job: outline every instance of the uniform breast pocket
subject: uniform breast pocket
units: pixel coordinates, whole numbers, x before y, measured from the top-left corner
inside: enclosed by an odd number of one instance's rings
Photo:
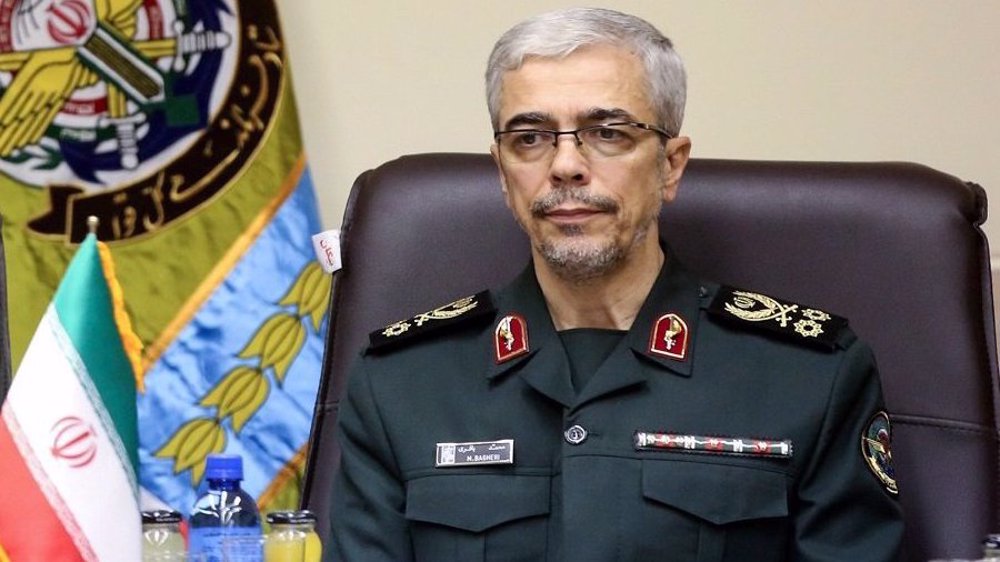
[[[548,516],[550,509],[550,477],[506,474],[443,474],[411,480],[407,485],[407,502],[405,516],[411,523],[411,531],[416,561],[448,562],[537,561],[545,559]]]
[[[649,531],[638,539],[647,552],[639,554],[641,559],[654,552],[684,552],[675,559],[703,562],[762,560],[783,560],[786,552],[788,529],[788,478],[783,472],[733,463],[705,462],[698,460],[664,460],[643,460],[641,481],[644,509],[636,525]],[[658,532],[652,529],[657,525],[661,526]]]

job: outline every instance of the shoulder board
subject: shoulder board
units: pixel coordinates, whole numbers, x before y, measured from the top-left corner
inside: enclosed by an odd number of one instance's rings
[[[496,311],[489,291],[483,291],[474,295],[466,297],[417,315],[411,318],[390,324],[384,328],[370,332],[368,352],[379,352],[422,339],[428,335],[443,332],[447,329],[486,317],[492,318]]]
[[[800,304],[786,302],[758,293],[722,285],[718,290],[708,309],[708,313],[715,317],[740,325],[762,330],[785,339],[833,351],[837,347],[847,347],[854,339],[851,331],[847,329],[848,323],[847,318],[839,317],[819,309]]]

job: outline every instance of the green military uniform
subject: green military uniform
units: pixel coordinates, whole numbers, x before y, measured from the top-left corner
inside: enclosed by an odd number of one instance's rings
[[[712,561],[885,561],[895,559],[903,529],[888,450],[889,427],[872,353],[838,318],[818,310],[696,281],[670,258],[631,327],[576,389],[563,343],[553,325],[531,267],[493,298],[482,293],[379,331],[351,373],[348,394],[339,415],[342,466],[334,484],[330,559],[349,561]]]

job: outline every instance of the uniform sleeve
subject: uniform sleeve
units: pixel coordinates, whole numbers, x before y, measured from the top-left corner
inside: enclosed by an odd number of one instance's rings
[[[371,382],[365,368],[365,360],[361,357],[350,372],[347,395],[338,417],[338,435],[342,454],[340,468],[334,479],[331,515],[332,544],[326,547],[326,561],[353,562],[405,562],[413,559],[407,522],[404,517],[405,501],[405,489],[397,469],[372,390]]]
[[[821,428],[816,453],[806,466],[799,482],[794,519],[795,539],[789,559],[799,561],[829,561],[862,560],[876,562],[897,560],[903,531],[902,513],[897,496],[889,492],[868,465],[862,452],[861,441],[874,415],[884,410],[881,388],[873,355],[866,345],[856,341],[845,353],[832,388],[827,410]]]

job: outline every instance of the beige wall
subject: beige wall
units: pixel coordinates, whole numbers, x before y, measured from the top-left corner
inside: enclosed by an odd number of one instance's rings
[[[1000,49],[996,46],[1000,20],[1000,0],[972,1],[763,0],[755,2],[620,0],[604,2],[604,6],[631,12],[650,20],[675,41],[689,71],[689,103],[684,130],[693,140],[695,157],[843,160],[906,160],[920,162],[983,185],[1000,206]],[[338,226],[352,181],[359,173],[402,154],[431,151],[487,152],[491,136],[481,78],[487,53],[500,33],[525,16],[574,3],[554,0],[452,0],[333,2],[326,0],[280,0],[305,138],[326,226]],[[1000,241],[1000,220],[985,225],[992,241]],[[994,254],[1000,257],[1000,242],[995,242]]]

